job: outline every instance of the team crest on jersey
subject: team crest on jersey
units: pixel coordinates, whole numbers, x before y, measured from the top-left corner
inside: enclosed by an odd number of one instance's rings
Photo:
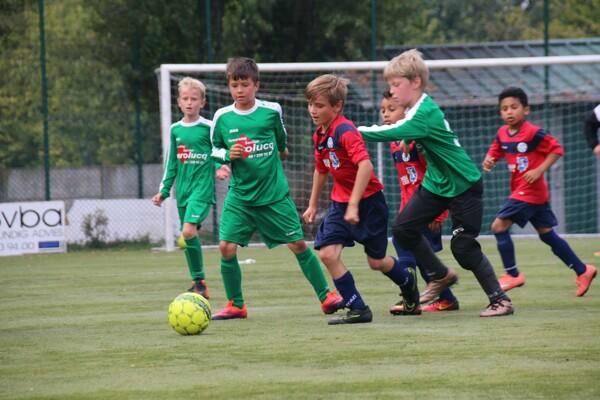
[[[329,154],[329,158],[331,162],[331,166],[335,169],[338,169],[340,166],[340,162],[335,152],[330,152]]]
[[[332,149],[334,146],[333,138],[331,137],[330,136],[327,140],[327,148]]]
[[[406,162],[410,161],[411,156],[410,153],[405,153],[403,151],[401,156],[403,161]]]
[[[517,157],[516,162],[517,160],[517,168],[519,172],[523,172],[527,170],[528,166],[528,158],[526,157]]]
[[[407,171],[410,183],[414,184],[417,180],[418,176],[418,174],[415,167],[409,166],[411,167],[407,167],[406,170]]]
[[[521,142],[517,144],[517,151],[521,153],[527,152],[528,148],[528,147],[527,143],[523,142]]]

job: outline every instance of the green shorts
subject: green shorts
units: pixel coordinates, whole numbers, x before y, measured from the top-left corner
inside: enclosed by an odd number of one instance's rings
[[[212,206],[212,204],[201,201],[195,200],[189,200],[186,206],[182,207],[178,207],[178,212],[181,224],[181,229],[184,223],[189,223],[193,224],[200,225],[208,215]]]
[[[254,232],[258,230],[263,241],[269,249],[278,245],[303,240],[304,234],[296,208],[290,197],[287,196],[281,200],[274,203],[262,206],[247,206],[234,201],[230,201],[228,196],[225,202],[220,221],[220,240],[236,243],[242,246],[246,246]]]

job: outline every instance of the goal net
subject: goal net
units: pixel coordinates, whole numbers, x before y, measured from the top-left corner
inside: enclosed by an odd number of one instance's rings
[[[565,233],[598,234],[600,224],[600,167],[586,144],[583,132],[583,119],[600,101],[600,91],[594,79],[600,76],[600,55],[583,56],[537,57],[426,61],[430,69],[430,81],[426,91],[442,108],[450,125],[473,160],[479,165],[502,122],[498,113],[497,96],[506,86],[520,86],[529,94],[531,111],[529,119],[557,137],[565,149],[565,155],[546,174],[551,190],[552,207],[559,220],[558,231]],[[334,73],[350,79],[349,93],[343,113],[358,126],[380,123],[379,106],[383,93],[387,88],[381,72],[387,62],[346,62],[342,63],[291,63],[259,64],[261,86],[256,98],[281,103],[288,136],[289,158],[283,162],[292,195],[300,214],[307,207],[314,165],[311,138],[314,127],[308,115],[304,91],[307,84],[319,74]],[[169,126],[183,117],[176,103],[178,81],[186,76],[196,77],[207,86],[207,105],[201,114],[210,120],[218,108],[232,103],[225,77],[225,64],[166,64],[159,67],[159,83],[163,156],[169,147]],[[484,174],[485,195],[482,233],[489,233],[489,226],[497,210],[509,194],[509,173],[502,161],[491,173]],[[385,185],[385,195],[391,210],[389,218],[394,218],[400,202],[396,172],[387,144],[368,144],[369,149],[377,174]],[[217,243],[219,216],[227,189],[227,183],[216,182],[217,206],[200,228],[204,244]],[[165,241],[167,250],[172,250],[179,231],[175,202],[171,197],[165,204]],[[320,200],[320,218],[327,208],[330,182]],[[320,219],[315,226],[304,226],[307,241],[312,240]],[[528,233],[527,228],[515,233]],[[446,224],[444,233],[450,232]]]

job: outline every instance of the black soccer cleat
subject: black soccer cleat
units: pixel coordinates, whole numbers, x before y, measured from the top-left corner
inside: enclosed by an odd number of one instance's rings
[[[394,312],[390,310],[391,313],[395,315],[419,315],[422,313],[420,305],[420,296],[417,284],[416,274],[414,268],[409,268],[408,270],[411,276],[411,280],[408,284],[401,287],[402,303],[402,307],[398,307],[400,312]]]
[[[372,313],[369,307],[367,306],[363,309],[352,309],[348,311],[345,315],[337,317],[328,321],[328,325],[347,324],[364,323],[368,323],[372,321]]]
[[[203,278],[202,280],[195,280],[193,284],[193,286],[188,289],[188,292],[193,292],[201,295],[206,299],[208,300],[210,298],[206,282]]]

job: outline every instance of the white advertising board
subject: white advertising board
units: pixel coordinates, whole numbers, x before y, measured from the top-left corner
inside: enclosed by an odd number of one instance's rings
[[[65,206],[63,201],[49,201],[47,202],[30,202],[0,203],[0,256],[6,256],[37,253],[66,252],[65,221]]]

